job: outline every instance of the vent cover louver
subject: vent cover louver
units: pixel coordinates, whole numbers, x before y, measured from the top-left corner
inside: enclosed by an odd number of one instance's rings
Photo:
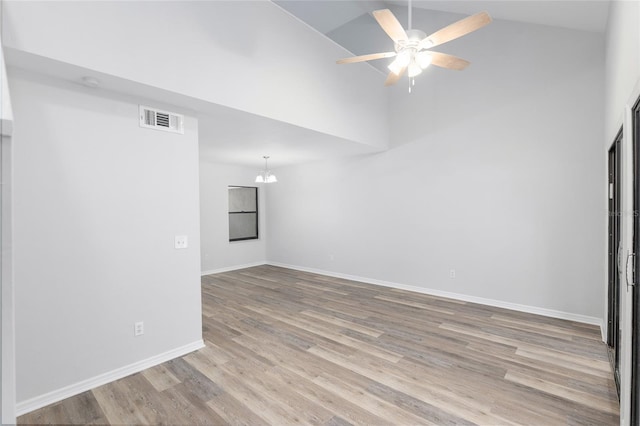
[[[158,130],[171,132],[175,133],[184,134],[183,121],[184,123],[184,116],[179,114],[160,110],[141,105],[139,107],[139,121],[140,127],[150,128]]]

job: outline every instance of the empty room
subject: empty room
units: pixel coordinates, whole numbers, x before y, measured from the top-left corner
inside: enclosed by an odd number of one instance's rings
[[[640,47],[640,2],[636,0],[496,1],[366,0],[38,1],[0,0],[1,341],[1,424],[248,425],[640,425],[640,271]]]

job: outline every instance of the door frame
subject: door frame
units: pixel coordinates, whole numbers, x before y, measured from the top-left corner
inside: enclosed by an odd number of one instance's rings
[[[640,424],[640,348],[637,347],[640,345],[640,293],[637,288],[636,277],[640,277],[640,264],[634,256],[631,303],[631,375],[630,398],[630,424]],[[640,133],[640,96],[631,109],[630,131],[631,137],[633,161],[633,232],[632,252],[637,254],[640,247]]]
[[[621,127],[608,151],[608,168],[607,172],[608,180],[608,252],[607,319],[607,345],[617,390],[619,396],[620,392],[620,311],[621,268],[622,244],[621,219],[621,179],[623,130]]]

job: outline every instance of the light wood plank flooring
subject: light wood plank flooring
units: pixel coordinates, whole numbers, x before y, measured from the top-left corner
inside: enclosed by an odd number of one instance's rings
[[[284,425],[288,424],[341,425],[619,425],[617,398],[607,355],[597,327],[576,323],[269,266],[202,277],[204,349],[22,416],[20,424],[183,424]]]

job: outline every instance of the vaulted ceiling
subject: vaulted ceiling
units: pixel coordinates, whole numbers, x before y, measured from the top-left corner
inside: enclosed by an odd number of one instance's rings
[[[448,12],[469,15],[482,10],[488,11],[494,18],[520,22],[537,24],[593,32],[605,32],[610,0],[491,0],[487,1],[477,0],[436,1],[432,0],[412,0],[412,8]],[[406,14],[408,0],[394,0],[388,1],[372,0],[368,1],[358,0],[275,0],[274,2],[314,28],[321,33],[329,35],[333,31],[350,23],[363,15],[368,14],[374,10],[387,8],[404,9]]]
[[[393,46],[371,15],[371,11],[389,8],[407,29],[409,0],[382,1],[378,0],[339,0],[335,1],[319,0],[274,0],[275,3],[317,31],[323,34],[355,55],[359,55],[393,50]],[[416,15],[428,16],[430,12],[447,12],[451,14],[449,23],[481,11],[486,11],[495,19],[534,24],[591,32],[604,33],[608,19],[609,0],[509,0],[472,1],[462,0],[452,1],[412,0],[411,5],[415,22]],[[388,72],[386,66],[391,60],[370,62],[372,66],[384,73]],[[420,28],[429,34],[441,28]]]
[[[9,65],[77,82],[84,75],[96,76],[102,83],[101,88],[141,96],[190,109],[198,113],[202,157],[214,161],[238,164],[262,166],[262,155],[272,155],[272,167],[358,153],[371,152],[372,148],[360,143],[350,142],[341,138],[280,121],[213,104],[209,104],[154,87],[134,85],[127,81],[88,70],[35,57],[26,57],[18,51],[7,52]],[[437,15],[437,19],[420,21],[438,23],[432,28],[420,28],[428,33],[471,14],[485,10],[496,20],[513,21],[600,33],[605,31],[608,14],[609,1],[593,0],[552,1],[548,0],[456,1],[439,1],[413,0],[413,18]],[[389,7],[404,26],[408,16],[408,1],[352,0],[273,0],[275,4],[311,27],[308,31],[317,31],[345,49],[346,56],[393,50],[393,44],[371,16],[372,11]],[[372,63],[380,72],[380,87],[383,82],[388,60]],[[454,46],[452,54],[458,54],[461,46]],[[333,62],[337,57],[325,59],[333,66]],[[319,81],[318,76],[306,76]],[[295,81],[288,81],[295,86]]]

